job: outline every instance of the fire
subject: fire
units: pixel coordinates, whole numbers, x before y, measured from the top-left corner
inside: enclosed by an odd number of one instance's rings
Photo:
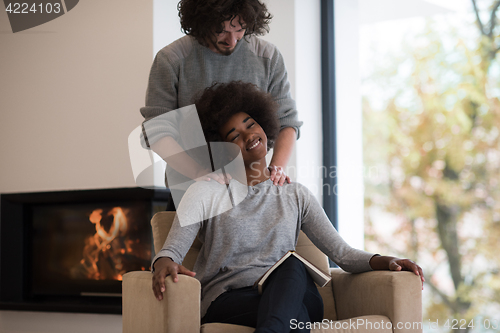
[[[89,219],[95,226],[96,231],[94,235],[87,238],[83,252],[83,257],[80,263],[84,268],[86,277],[94,280],[105,279],[112,279],[121,280],[123,273],[122,257],[120,255],[124,253],[124,246],[120,236],[125,236],[127,231],[128,225],[126,215],[123,209],[119,207],[114,207],[105,215],[105,219],[109,219],[112,215],[113,219],[110,227],[106,228],[102,225],[103,219],[103,209],[96,209],[90,214]]]
[[[97,241],[103,240],[102,244],[106,246],[117,236],[120,231],[123,235],[127,230],[127,221],[125,215],[123,211],[120,207],[115,207],[106,215],[113,216],[113,223],[108,233],[101,225],[102,215],[102,209],[97,209],[93,211],[89,217],[89,219],[92,223],[96,225],[96,234],[94,237],[98,236],[100,238]]]
[[[104,209],[94,209],[88,216],[88,220],[96,228],[94,233],[85,238],[82,257],[78,264],[74,266],[70,269],[71,276],[76,279],[109,280],[122,280],[122,276],[127,272],[133,270],[144,270],[148,269],[151,256],[150,244],[141,237],[141,233],[137,233],[137,221],[134,214],[130,209],[126,209],[119,207]]]

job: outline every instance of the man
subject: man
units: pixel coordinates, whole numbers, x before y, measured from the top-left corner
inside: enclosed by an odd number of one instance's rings
[[[164,158],[175,154],[175,158],[165,158],[171,167],[191,179],[207,179],[211,177],[222,182],[221,175],[213,174],[210,169],[202,166],[188,154],[184,154],[184,148],[179,144],[181,133],[169,120],[150,122],[154,118],[173,110],[193,104],[193,97],[216,82],[244,81],[252,83],[270,94],[279,105],[280,132],[274,146],[274,153],[270,162],[271,180],[280,185],[290,180],[283,171],[289,159],[302,122],[298,121],[295,103],[290,94],[290,87],[282,56],[275,46],[256,37],[269,31],[268,24],[272,16],[268,13],[265,5],[257,0],[181,0],[178,6],[182,29],[187,35],[175,41],[161,50],[157,55],[152,66],[146,97],[146,106],[140,109],[148,129],[143,131],[147,145]]]

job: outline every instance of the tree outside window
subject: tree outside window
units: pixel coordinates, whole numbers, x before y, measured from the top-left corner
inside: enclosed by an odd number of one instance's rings
[[[361,64],[364,155],[365,170],[369,170],[365,179],[365,242],[367,251],[387,253],[413,258],[424,268],[426,279],[424,298],[424,323],[439,320],[441,332],[488,332],[483,324],[486,319],[500,327],[500,58],[499,0],[469,0],[469,12],[411,20],[401,20],[365,27],[361,34],[360,50],[369,54]],[[475,321],[475,327],[457,325],[458,329],[451,329],[452,319]],[[391,40],[387,45],[388,31],[392,31]],[[384,43],[380,32],[386,32]]]

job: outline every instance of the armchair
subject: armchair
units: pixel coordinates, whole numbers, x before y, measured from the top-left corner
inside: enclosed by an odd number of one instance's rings
[[[296,250],[310,261],[325,271],[331,271],[332,279],[325,287],[319,288],[324,304],[324,320],[313,328],[310,332],[422,332],[422,300],[420,279],[411,272],[376,271],[358,274],[347,273],[338,268],[329,269],[327,257],[301,232]],[[238,333],[253,332],[254,328],[218,323],[200,325],[200,303],[201,287],[199,281],[186,275],[179,275],[179,280],[176,284],[170,279],[166,278],[166,289],[163,301],[158,301],[154,296],[152,289],[152,273],[143,271],[124,273],[123,280],[123,333],[147,332],[152,333],[220,333],[229,332]],[[175,212],[159,212],[151,220],[155,252],[161,249],[174,219]],[[192,270],[201,245],[196,239],[182,264]]]

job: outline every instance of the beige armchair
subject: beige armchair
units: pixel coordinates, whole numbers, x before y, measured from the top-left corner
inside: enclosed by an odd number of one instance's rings
[[[327,257],[315,247],[313,243],[301,232],[296,251],[326,271],[330,270],[333,280],[319,290],[324,302],[324,320],[311,330],[313,333],[330,332],[422,332],[422,300],[420,279],[411,272],[376,271],[358,274],[351,274],[338,269],[329,269]],[[238,333],[253,332],[254,328],[218,323],[200,325],[200,282],[194,278],[180,274],[178,283],[173,283],[171,279],[166,278],[166,289],[162,302],[155,299],[152,289],[152,276],[150,272],[139,271],[126,273],[123,277],[123,333],[147,333],[222,333],[227,332]],[[156,253],[160,250],[170,229],[175,212],[159,212],[151,220]],[[201,244],[197,239],[193,244],[183,263],[187,268],[192,269],[199,251]]]

